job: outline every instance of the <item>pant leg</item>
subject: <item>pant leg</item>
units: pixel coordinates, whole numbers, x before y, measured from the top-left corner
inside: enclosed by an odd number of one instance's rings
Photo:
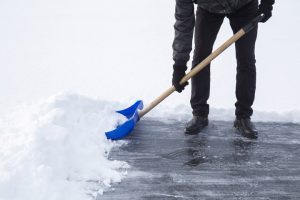
[[[214,14],[202,9],[198,6],[197,10],[195,26],[195,46],[192,67],[193,68],[208,56],[211,54],[213,46],[220,28],[225,16],[218,14]],[[190,102],[193,110],[193,115],[207,117],[209,113],[209,106],[207,102],[209,97],[210,91],[210,65],[205,67],[205,68],[192,78],[192,85],[191,98]]]
[[[253,112],[252,106],[254,101],[255,96],[256,84],[256,73],[255,46],[257,35],[257,31],[258,27],[256,26],[253,30],[248,33],[235,43],[237,64],[236,85],[236,96],[237,100],[235,104],[236,108],[235,115],[236,113],[237,118],[249,118],[252,116]],[[258,7],[258,0],[254,0],[248,4],[240,9],[236,12],[228,16],[232,30],[235,33],[253,19],[256,15]]]

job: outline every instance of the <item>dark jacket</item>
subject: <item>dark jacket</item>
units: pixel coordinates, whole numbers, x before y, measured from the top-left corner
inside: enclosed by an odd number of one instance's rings
[[[202,8],[210,12],[214,13],[223,14],[227,14],[235,12],[237,10],[251,1],[253,0],[196,0],[196,3]]]
[[[194,5],[194,1],[198,4],[198,6],[210,12],[222,14],[228,14],[233,12],[237,10],[251,1],[251,0],[176,0],[176,5],[175,14],[176,22],[174,26],[175,32],[175,36],[173,44],[173,58],[176,64],[185,66],[189,59],[189,55],[192,48],[192,41],[195,22]]]

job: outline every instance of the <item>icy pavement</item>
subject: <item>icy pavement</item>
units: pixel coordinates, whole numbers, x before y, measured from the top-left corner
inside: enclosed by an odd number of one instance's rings
[[[126,160],[131,166],[127,178],[120,183],[115,185],[102,196],[98,196],[97,200],[126,199],[134,200],[149,199],[229,199],[300,199],[300,125],[288,123],[255,123],[260,132],[258,140],[251,140],[241,137],[232,127],[232,122],[211,121],[209,126],[198,136],[184,136],[183,131],[184,123],[177,121],[162,122],[147,118],[140,121],[132,134],[125,139],[130,143],[110,153],[113,160]]]

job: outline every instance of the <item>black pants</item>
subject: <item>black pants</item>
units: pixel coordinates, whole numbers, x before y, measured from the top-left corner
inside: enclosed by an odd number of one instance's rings
[[[248,23],[251,19],[255,17],[258,9],[258,4],[257,0],[254,0],[237,11],[229,15],[215,14],[202,9],[198,6],[196,15],[195,36],[195,48],[192,66],[194,67],[207,57],[212,52],[213,46],[222,23],[225,17],[228,17],[233,32],[235,33]],[[255,46],[257,35],[257,26],[235,43],[237,64],[236,85],[236,94],[237,102],[235,103],[236,109],[235,113],[238,118],[250,118],[253,112],[251,107],[254,101],[256,85]],[[193,115],[195,115],[207,117],[209,113],[209,106],[207,102],[210,94],[210,65],[204,68],[199,74],[192,78],[192,87],[191,104],[193,111]]]

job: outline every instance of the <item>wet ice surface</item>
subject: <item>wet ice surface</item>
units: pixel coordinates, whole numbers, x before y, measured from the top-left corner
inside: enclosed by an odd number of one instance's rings
[[[285,199],[300,199],[300,125],[294,124],[262,123],[255,123],[259,131],[259,138],[255,140],[245,139],[234,131],[231,122],[211,121],[209,126],[200,134],[196,136],[187,136],[183,135],[184,123],[176,121],[163,122],[148,118],[139,122],[132,134],[127,139],[129,144],[111,153],[111,158],[126,161],[132,166],[126,179],[119,184],[113,186],[111,190],[98,197],[98,199],[129,199],[133,200],[146,199]]]

